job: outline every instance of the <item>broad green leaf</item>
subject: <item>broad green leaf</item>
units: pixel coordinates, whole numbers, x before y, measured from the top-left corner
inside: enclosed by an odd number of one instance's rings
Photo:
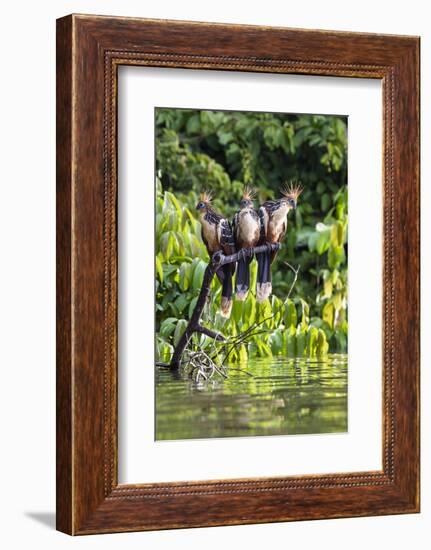
[[[185,308],[189,305],[189,301],[188,297],[184,294],[182,294],[178,296],[175,301],[175,305],[180,313],[182,313]]]
[[[177,318],[169,317],[162,322],[160,328],[160,333],[163,337],[167,338],[172,334],[175,329],[175,327],[177,322]]]
[[[197,263],[193,272],[192,287],[194,289],[200,289],[202,285],[204,273],[206,269],[207,265],[204,261],[200,260],[199,261],[198,263]]]
[[[243,317],[243,313],[244,307],[245,302],[235,299],[233,303],[232,309],[231,316],[237,325],[240,325],[242,321]]]
[[[257,303],[257,318],[258,322],[262,322],[264,320],[269,318],[272,314],[272,310],[271,305],[269,299],[268,299],[261,303]]]
[[[307,349],[309,357],[313,357],[316,356],[317,352],[318,334],[318,329],[314,327],[310,327],[308,332],[307,339]]]
[[[167,242],[165,256],[168,260],[171,257],[174,250],[175,243],[175,239],[171,231],[168,233]]]
[[[255,323],[256,317],[256,300],[254,296],[250,293],[249,294],[244,305],[244,315],[243,319],[249,326]]]
[[[330,243],[330,235],[329,231],[324,231],[326,232],[322,232],[318,233],[316,240],[315,245],[316,252],[320,255],[321,255],[328,250]]]
[[[332,295],[333,288],[333,284],[331,279],[327,279],[324,283],[324,295],[326,298],[330,298]]]
[[[316,250],[317,242],[319,235],[319,233],[315,232],[313,232],[309,235],[307,244],[308,244],[309,251],[312,252]]]
[[[325,322],[327,322],[330,327],[333,328],[334,316],[334,307],[332,303],[331,302],[327,302],[324,306],[322,310],[322,317]]]
[[[160,256],[156,256],[156,272],[158,277],[160,281],[160,283],[163,283],[163,270],[161,261],[159,257]]]
[[[299,299],[301,306],[302,311],[301,318],[301,324],[303,328],[307,328],[307,327],[309,323],[309,306],[306,301],[301,298]]]
[[[337,331],[335,334],[336,345],[337,347],[337,351],[344,353],[347,351],[347,338],[343,331]]]
[[[176,215],[177,215],[180,220],[183,214],[183,211],[177,199],[173,193],[167,192],[166,193],[166,194],[169,200],[174,206],[176,211]]]
[[[173,348],[170,344],[166,342],[163,342],[159,344],[160,360],[163,362],[169,362],[172,356],[173,352]]]
[[[248,355],[246,346],[245,345],[241,345],[239,349],[238,358],[239,362],[244,363],[242,362],[246,363],[248,359]]]
[[[179,285],[181,290],[183,291],[187,291],[190,285],[190,277],[191,267],[189,263],[183,262],[181,265],[180,269],[179,278]]]
[[[187,327],[187,321],[183,319],[179,319],[177,323],[174,334],[174,346],[178,346],[177,345],[180,339],[184,333]]]
[[[278,355],[282,353],[283,351],[283,335],[282,331],[279,329],[275,331],[274,331],[271,337],[271,348],[272,352],[274,355]]]
[[[328,254],[328,263],[329,267],[334,268],[332,269],[339,267],[345,260],[345,255],[344,248],[343,246],[339,246],[333,247],[332,245],[329,249]]]
[[[199,133],[201,125],[200,122],[200,118],[199,114],[195,114],[190,118],[189,119],[186,126],[186,130],[188,134],[195,134]]]
[[[297,323],[297,314],[295,305],[293,301],[289,299],[288,298],[285,302],[284,321],[284,323],[286,327],[290,327],[292,326],[296,327]]]
[[[257,273],[257,261],[253,261],[250,266],[250,287],[251,291],[254,291],[256,287]]]
[[[339,237],[337,223],[334,223],[331,228],[331,232],[330,236],[331,244],[333,247],[337,247],[341,244],[339,240]]]
[[[188,311],[188,318],[190,319],[195,308],[198,299],[198,295],[191,300]]]
[[[339,292],[337,293],[335,293],[332,300],[333,302],[334,308],[337,310],[341,309],[343,304],[342,294]]]
[[[296,335],[296,356],[300,357],[304,355],[305,351],[306,343],[306,333],[302,330],[297,330]],[[298,325],[299,329],[300,325]]]
[[[318,356],[323,356],[327,355],[329,347],[329,345],[327,341],[325,333],[322,329],[318,329],[317,347],[316,351]]]

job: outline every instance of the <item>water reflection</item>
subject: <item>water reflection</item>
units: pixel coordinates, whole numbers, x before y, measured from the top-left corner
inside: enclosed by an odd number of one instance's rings
[[[347,355],[331,355],[323,361],[298,359],[256,359],[239,366],[252,376],[238,370],[230,370],[227,380],[214,379],[209,382],[195,384],[184,376],[174,374],[165,369],[156,369],[156,440],[164,440],[271,435],[347,432]]]

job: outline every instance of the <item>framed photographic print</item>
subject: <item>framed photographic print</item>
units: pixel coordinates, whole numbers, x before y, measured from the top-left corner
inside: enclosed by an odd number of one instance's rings
[[[70,534],[82,534],[419,512],[419,39],[414,37],[123,18],[71,15],[57,21],[57,529]]]

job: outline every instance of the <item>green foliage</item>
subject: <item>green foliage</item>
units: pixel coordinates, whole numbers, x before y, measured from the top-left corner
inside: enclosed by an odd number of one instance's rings
[[[287,235],[274,265],[272,304],[258,305],[251,294],[244,303],[235,302],[230,320],[226,321],[218,314],[221,286],[214,280],[212,291],[212,301],[206,314],[211,326],[228,335],[237,334],[276,310],[276,314],[264,329],[270,331],[255,338],[249,348],[238,353],[262,356],[271,354],[304,355],[347,350],[347,152],[346,121],[344,117],[332,116],[185,110],[158,108],[156,112],[156,165],[158,174],[156,208],[156,271],[158,352],[163,361],[170,354],[178,320],[187,320],[194,308],[208,257],[200,236],[200,225],[194,212],[200,191],[211,190],[214,195],[214,207],[231,217],[237,209],[244,183],[252,185],[257,189],[256,203],[279,196],[280,187],[289,181],[300,181],[304,189],[295,212],[289,214]],[[284,302],[295,276],[285,262],[301,268],[290,301]],[[254,261],[252,274],[255,278]]]
[[[184,331],[195,306],[208,260],[206,249],[198,237],[199,227],[187,208],[180,204],[170,192],[162,192],[160,182],[158,182],[156,204],[157,217],[156,226],[156,246],[158,251],[155,262],[157,303],[156,326],[157,335],[156,344],[157,360],[168,362],[174,348]],[[275,295],[262,304],[257,303],[254,293],[250,292],[245,301],[234,301],[231,316],[227,321],[220,314],[220,302],[221,286],[215,277],[213,282],[211,301],[204,314],[204,323],[228,336],[234,336],[258,323],[262,322],[248,345],[232,351],[230,357],[231,361],[243,361],[250,355],[259,357],[288,356],[316,357],[327,355],[329,348],[328,340],[320,319],[314,320],[309,318],[310,306],[301,298],[283,300]],[[255,288],[257,265],[254,261],[251,266],[251,289]],[[204,336],[200,336],[200,343],[204,348],[213,346],[215,342]]]

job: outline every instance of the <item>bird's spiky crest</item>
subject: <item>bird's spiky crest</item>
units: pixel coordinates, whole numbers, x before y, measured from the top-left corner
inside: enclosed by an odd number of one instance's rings
[[[282,189],[282,193],[285,197],[294,199],[296,202],[300,195],[303,191],[303,187],[298,183],[294,184],[290,182],[289,186],[285,186],[283,190]]]
[[[200,194],[200,201],[205,203],[206,204],[210,204],[212,200],[212,193],[209,191],[205,191]]]
[[[244,200],[248,200],[253,201],[256,195],[256,193],[255,189],[247,185],[244,188],[242,197]]]

